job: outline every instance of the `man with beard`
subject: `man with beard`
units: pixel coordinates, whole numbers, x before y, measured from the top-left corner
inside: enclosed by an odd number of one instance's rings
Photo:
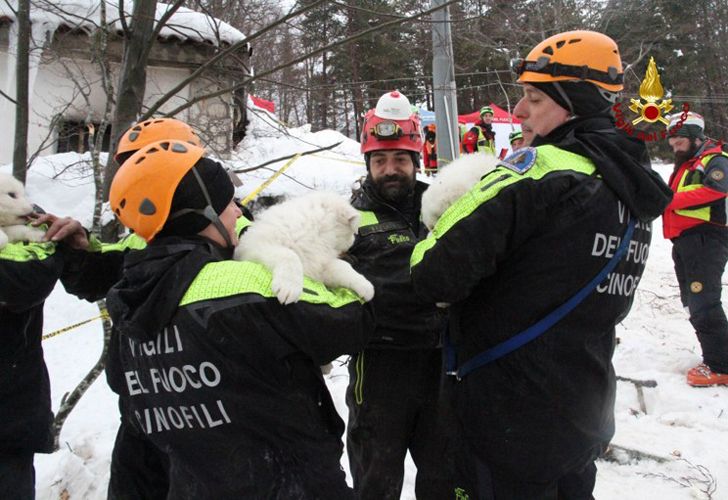
[[[403,465],[408,448],[417,467],[415,490],[418,499],[439,499],[453,497],[453,488],[444,456],[447,443],[444,432],[451,426],[443,422],[438,407],[438,385],[441,369],[441,350],[440,346],[441,314],[434,305],[417,299],[412,288],[409,272],[409,260],[415,244],[426,236],[427,230],[420,220],[420,201],[426,185],[415,180],[422,147],[419,120],[411,114],[408,99],[397,91],[385,94],[365,117],[362,130],[361,149],[365,156],[368,174],[361,187],[353,193],[352,203],[361,213],[361,225],[354,244],[349,252],[356,269],[375,285],[374,305],[377,324],[375,335],[364,350],[353,357],[349,364],[350,381],[347,391],[348,416],[347,447],[355,491],[360,499],[395,500],[400,498],[403,481]]]
[[[452,399],[462,436],[464,487],[470,499],[549,499],[578,500],[591,499],[596,477],[595,461],[614,434],[615,376],[611,361],[615,346],[615,327],[629,312],[651,240],[651,221],[661,214],[672,196],[668,186],[652,171],[645,143],[617,129],[609,110],[622,87],[623,72],[617,44],[604,34],[587,31],[562,32],[543,41],[514,66],[525,93],[513,112],[521,122],[525,142],[530,145],[505,159],[447,210],[429,237],[415,247],[412,259],[412,277],[415,290],[425,301],[451,303],[448,330],[445,340],[448,377],[445,389]]]
[[[703,363],[687,371],[687,384],[699,387],[728,384],[728,322],[721,303],[722,277],[728,258],[728,232],[726,212],[726,198],[728,191],[728,156],[721,145],[705,137],[703,117],[696,113],[688,112],[684,121],[679,114],[673,115],[668,126],[669,143],[675,155],[674,171],[670,178],[670,186],[675,195],[663,215],[663,235],[673,242],[673,258],[683,306],[689,311],[691,324],[694,328],[702,350]]]

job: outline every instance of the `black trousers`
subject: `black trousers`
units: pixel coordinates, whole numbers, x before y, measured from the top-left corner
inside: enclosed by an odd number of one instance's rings
[[[142,433],[127,420],[122,407],[122,413],[120,425],[112,453],[108,491],[108,500],[149,500],[166,499],[169,490],[168,461],[167,456],[156,448]],[[123,406],[120,399],[120,408]]]
[[[542,483],[525,482],[510,473],[493,468],[481,463],[477,464],[477,495],[469,495],[471,499],[477,498],[481,500],[594,500],[592,494],[595,484],[597,470],[595,463],[592,461],[580,468],[570,472],[552,482]]]
[[[0,498],[4,500],[33,500],[35,497],[35,472],[33,464],[34,453],[30,452],[13,454],[0,453]]]
[[[691,322],[701,346],[704,362],[713,372],[728,373],[728,323],[721,301],[722,284],[721,280],[728,258],[728,228],[713,226],[705,224],[690,230],[673,240],[673,250],[672,254],[683,306],[688,308]]]
[[[415,491],[418,500],[455,498],[455,486],[453,480],[454,467],[452,441],[448,436],[454,430],[452,412],[439,401],[439,387],[442,370],[441,349],[413,350],[367,349],[352,358],[349,364],[350,381],[346,398],[349,411],[347,434],[347,450],[357,498],[377,500],[399,500],[403,483],[405,458],[408,449],[417,468]]]

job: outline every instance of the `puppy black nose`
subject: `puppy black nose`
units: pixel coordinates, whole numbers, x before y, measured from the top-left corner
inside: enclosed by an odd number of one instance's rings
[[[32,204],[33,209],[33,213],[34,212],[38,214],[45,214],[46,212],[39,206],[35,204]]]

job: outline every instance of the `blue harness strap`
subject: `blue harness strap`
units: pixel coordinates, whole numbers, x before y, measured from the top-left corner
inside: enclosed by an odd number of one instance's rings
[[[541,335],[563,318],[588,296],[614,269],[625,254],[634,232],[636,219],[632,217],[623,236],[619,246],[613,256],[596,277],[595,277],[566,302],[533,325],[510,338],[490,348],[471,358],[458,368],[454,346],[450,342],[449,336],[445,334],[444,343],[446,362],[446,374],[456,376],[459,381],[471,372],[488,364],[517,349]]]

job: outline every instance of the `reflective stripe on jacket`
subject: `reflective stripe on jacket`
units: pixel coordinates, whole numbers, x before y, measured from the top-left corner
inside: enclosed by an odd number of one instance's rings
[[[711,162],[717,157],[728,158],[728,154],[723,151],[720,145],[709,144],[703,151],[681,165],[677,171],[670,177],[670,186],[676,195],[673,201],[667,208],[663,216],[663,233],[665,238],[670,239],[680,236],[685,230],[707,223],[724,226],[728,223],[726,191],[728,180],[728,170],[724,162]]]

